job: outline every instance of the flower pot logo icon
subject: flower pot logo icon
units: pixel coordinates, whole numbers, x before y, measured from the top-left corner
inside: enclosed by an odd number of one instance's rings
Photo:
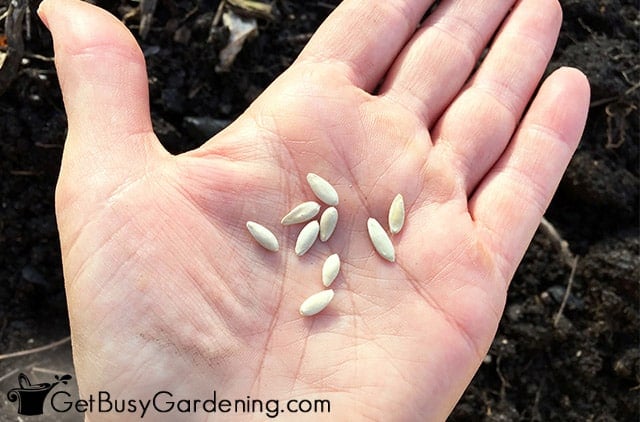
[[[61,383],[66,385],[68,380],[72,378],[68,373],[60,377],[55,376],[56,382],[52,383],[41,383],[32,385],[29,379],[24,373],[20,373],[18,379],[20,387],[12,389],[7,394],[9,401],[13,402],[18,401],[18,414],[23,415],[42,415],[44,401],[51,390],[57,385]]]

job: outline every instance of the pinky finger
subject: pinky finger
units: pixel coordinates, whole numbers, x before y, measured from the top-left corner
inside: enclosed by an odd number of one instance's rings
[[[575,69],[563,68],[553,73],[543,84],[507,148],[496,164],[486,175],[469,201],[469,211],[476,224],[482,239],[498,259],[497,263],[506,283],[510,280],[528,245],[548,205],[577,146],[585,124],[589,102],[589,85],[583,74]]]

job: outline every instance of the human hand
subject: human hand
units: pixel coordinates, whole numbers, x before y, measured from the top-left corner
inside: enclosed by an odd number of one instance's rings
[[[584,75],[573,69],[560,69],[548,77],[527,109],[552,52],[562,16],[555,0],[492,1],[443,1],[414,33],[431,0],[344,1],[318,31],[296,62],[231,126],[198,149],[176,156],[166,153],[151,130],[145,64],[135,40],[117,20],[93,6],[73,0],[45,0],[39,12],[53,33],[57,68],[70,124],[56,199],[77,377],[84,396],[104,389],[117,397],[144,398],[164,389],[182,398],[205,398],[214,390],[228,398],[330,399],[332,419],[445,420],[487,352],[502,313],[508,284],[578,143],[587,113],[589,89]],[[340,193],[340,220],[334,237],[299,259],[292,251],[298,229],[279,227],[280,218],[295,204],[312,198],[304,176],[311,171],[331,181]],[[404,230],[394,238],[397,261],[387,263],[374,252],[365,230],[368,216],[383,221],[394,194],[403,193],[408,214]],[[320,265],[331,252],[341,255],[342,268],[333,302],[320,314],[306,319],[297,312],[302,299],[320,290]],[[244,225],[248,219],[268,225],[280,236],[281,250],[276,254],[264,251],[251,239]],[[496,30],[497,35],[478,69],[474,67]]]

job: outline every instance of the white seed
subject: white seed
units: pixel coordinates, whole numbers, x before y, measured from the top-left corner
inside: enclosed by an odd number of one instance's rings
[[[307,173],[307,180],[312,190],[317,197],[322,201],[328,205],[334,206],[338,205],[339,201],[337,192],[333,186],[327,181],[323,178],[313,173]]]
[[[334,296],[334,290],[330,289],[316,293],[309,297],[304,301],[300,307],[300,314],[303,316],[311,316],[316,314],[320,312],[330,303]]]
[[[336,227],[338,219],[338,210],[334,207],[328,207],[322,214],[320,220],[320,241],[325,242],[330,238],[334,231]]]
[[[338,275],[340,268],[340,259],[338,254],[331,254],[326,260],[323,265],[322,270],[322,282],[325,287],[329,287]]]
[[[372,243],[377,252],[384,258],[391,262],[395,262],[395,253],[393,245],[389,237],[383,228],[377,220],[373,218],[369,218],[367,222],[368,233]]]
[[[403,196],[399,193],[394,199],[391,204],[388,217],[389,227],[392,234],[396,234],[399,233],[403,226],[405,218],[405,210]]]
[[[319,231],[319,225],[318,221],[313,221],[308,223],[301,231],[298,236],[295,247],[295,251],[296,255],[300,256],[306,253],[311,247],[317,238]]]
[[[306,222],[310,220],[318,214],[320,209],[320,205],[313,201],[309,201],[300,204],[292,209],[289,213],[282,218],[281,224],[285,225],[289,225]]]
[[[275,252],[279,250],[279,244],[277,239],[271,231],[265,227],[257,223],[252,221],[247,221],[246,226],[250,233],[257,242],[267,250]]]

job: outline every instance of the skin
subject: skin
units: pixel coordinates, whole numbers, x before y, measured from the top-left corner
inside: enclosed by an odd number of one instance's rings
[[[577,145],[584,126],[589,102],[589,86],[582,72],[568,68],[557,69],[539,85],[561,25],[561,10],[556,0],[446,0],[415,30],[432,0],[345,0],[320,28],[299,57],[231,126],[196,150],[173,157],[162,148],[151,129],[145,61],[132,35],[113,17],[91,5],[72,0],[44,0],[38,12],[53,34],[57,67],[69,123],[56,201],[77,379],[84,398],[103,389],[120,398],[147,398],[164,388],[180,398],[234,398],[331,399],[331,414],[313,414],[313,420],[445,420],[488,351],[503,310],[508,285]],[[279,221],[293,205],[313,198],[305,178],[309,171],[323,176],[338,189],[340,221],[333,237],[298,259],[293,250],[299,226],[281,227]],[[403,193],[407,211],[405,227],[394,239],[396,263],[387,262],[376,254],[365,231],[370,215],[385,225],[389,204],[397,193]],[[337,252],[343,261],[331,305],[313,318],[300,317],[297,309],[305,298],[322,289],[320,271],[323,260]],[[280,253],[267,252],[251,238],[244,225],[250,219],[273,229],[280,241]],[[201,420],[234,415],[200,413],[181,416]],[[91,420],[118,418],[118,414],[91,414]],[[492,43],[479,68],[475,65],[492,36]],[[282,420],[298,420],[295,413],[281,413]],[[243,418],[264,420],[264,414],[244,414]]]

